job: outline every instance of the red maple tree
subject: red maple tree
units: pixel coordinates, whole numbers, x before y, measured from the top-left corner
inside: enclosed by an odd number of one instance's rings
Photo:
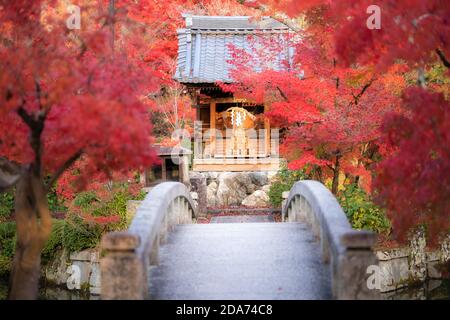
[[[59,5],[56,1],[1,1],[0,6],[0,70],[0,148],[2,189],[15,185],[15,217],[17,224],[17,242],[11,279],[10,298],[36,298],[40,266],[40,253],[51,231],[52,222],[46,195],[48,191],[61,175],[79,159],[83,158],[85,165],[79,179],[88,179],[98,171],[110,172],[141,168],[150,165],[155,158],[151,148],[149,115],[140,95],[147,90],[153,90],[157,83],[139,55],[132,55],[131,44],[138,44],[132,34],[113,32],[118,26],[127,27],[119,11],[113,13],[101,2],[95,4],[89,3],[84,7],[80,30],[69,30],[66,25],[66,15],[61,13]]]
[[[356,63],[360,65],[372,65],[376,74],[382,74],[398,61],[402,61],[417,73],[417,88],[408,88],[404,94],[402,103],[407,112],[387,115],[383,129],[387,144],[383,160],[380,165],[376,183],[381,203],[387,206],[389,216],[393,222],[394,232],[403,240],[412,227],[421,224],[428,227],[427,237],[435,244],[440,235],[448,233],[450,225],[450,183],[447,178],[450,172],[448,155],[449,149],[448,131],[450,109],[448,99],[448,80],[439,85],[428,83],[426,72],[430,65],[440,63],[448,72],[450,51],[450,7],[445,1],[435,0],[428,1],[418,0],[382,0],[375,4],[380,8],[381,28],[373,29],[367,27],[367,21],[372,12],[367,10],[373,1],[361,0],[327,1],[323,0],[293,1],[262,0],[257,2],[267,5],[274,10],[282,10],[291,16],[320,14],[321,18],[335,23],[336,28],[333,32],[333,46],[339,63],[345,66]]]
[[[288,160],[290,169],[301,169],[305,167],[318,179],[324,181],[328,176],[332,178],[331,188],[333,193],[337,193],[339,177],[342,172],[352,180],[362,180],[364,186],[370,189],[371,175],[370,169],[374,158],[378,153],[380,134],[379,130],[384,114],[399,109],[399,94],[405,85],[403,77],[405,66],[399,64],[391,68],[386,74],[376,75],[372,67],[347,67],[337,64],[332,44],[333,31],[335,27],[332,23],[315,19],[307,30],[299,35],[288,35],[286,39],[281,40],[277,37],[260,35],[257,40],[249,39],[251,50],[232,48],[233,56],[232,62],[234,66],[232,76],[236,83],[221,85],[225,90],[271,107],[266,114],[273,123],[285,129],[281,151]],[[293,62],[284,61],[282,71],[271,68],[278,52],[282,52],[287,43],[297,50]],[[288,39],[296,37],[301,39]]]

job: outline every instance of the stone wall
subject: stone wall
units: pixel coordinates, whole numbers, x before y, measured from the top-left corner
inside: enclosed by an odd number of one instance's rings
[[[55,257],[52,262],[45,266],[43,276],[52,283],[59,286],[65,286],[70,290],[85,290],[94,295],[99,295],[101,287],[100,282],[100,275],[99,254],[97,249],[89,249],[69,254],[65,251],[61,251],[55,254]]]
[[[191,180],[196,179],[200,176],[206,180],[206,197],[207,207],[245,206],[248,207],[266,207],[270,206],[269,198],[268,194],[272,177],[277,173],[275,172],[193,172],[191,175]],[[198,193],[195,197],[201,198],[200,193],[196,190],[191,190]]]
[[[431,251],[426,248],[426,240],[422,233],[417,233],[411,240],[408,247],[379,250],[375,251],[378,259],[382,278],[381,283],[381,292],[388,292],[403,288],[414,282],[419,282],[432,279],[442,279],[442,271],[441,266],[450,260],[449,252],[450,242],[450,236],[444,241],[437,250]]]

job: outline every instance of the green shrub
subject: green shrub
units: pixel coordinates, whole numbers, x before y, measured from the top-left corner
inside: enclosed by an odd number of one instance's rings
[[[127,228],[130,222],[127,218],[127,202],[130,200],[142,200],[146,197],[146,193],[142,191],[136,196],[133,196],[129,191],[127,185],[123,185],[119,187],[118,191],[114,192],[112,196],[109,200],[103,202],[99,202],[95,203],[91,202],[91,207],[88,207],[88,209],[93,216],[101,217],[116,216],[120,219],[118,223],[114,223],[109,226],[107,231],[119,230],[123,230]]]
[[[6,276],[10,273],[12,265],[12,259],[8,257],[1,255],[0,256],[0,277],[4,277]],[[1,297],[0,299],[1,301]]]
[[[65,220],[53,220],[52,232],[42,251],[42,261],[44,264],[51,260],[57,251],[64,248],[69,252],[74,252],[96,247],[99,242],[104,229],[99,226],[86,223],[79,216],[72,216]],[[16,236],[16,229],[15,222],[0,223],[0,276],[5,276],[9,274],[15,252]]]
[[[74,216],[73,218],[66,220],[64,226],[62,234],[62,246],[70,252],[74,252],[96,247],[99,244],[103,229],[100,226],[86,223],[79,216]]]
[[[67,207],[64,203],[64,201],[61,201],[58,197],[56,192],[53,188],[47,195],[48,203],[50,211],[55,212],[65,212],[67,211]]]
[[[345,187],[345,189],[338,194],[338,199],[353,228],[360,230],[370,230],[379,233],[388,233],[391,227],[390,223],[385,214],[384,210],[374,204],[367,193],[356,185],[352,184]]]
[[[70,253],[96,247],[99,243],[102,235],[106,232],[116,230],[122,230],[127,228],[129,222],[126,216],[126,208],[128,200],[141,200],[145,198],[146,192],[141,192],[137,196],[133,196],[129,190],[127,184],[119,184],[112,190],[112,196],[103,201],[98,198],[95,192],[90,191],[81,193],[76,196],[74,202],[82,211],[95,216],[111,216],[116,215],[120,217],[119,223],[109,224],[100,224],[92,222],[87,222],[77,214],[72,212],[66,215],[66,219],[62,220],[53,220],[52,232],[42,251],[42,260],[44,264],[49,261],[54,257],[55,252],[64,248]],[[7,275],[10,271],[15,250],[16,236],[16,227],[15,222],[0,223],[0,276]],[[53,203],[55,208],[59,206],[56,197],[50,198],[55,200]],[[10,213],[8,210],[8,217]]]
[[[9,192],[0,193],[0,222],[6,220],[14,210],[14,196],[13,191],[9,191]]]
[[[84,192],[78,193],[74,200],[74,204],[84,210],[85,210],[89,209],[92,205],[94,203],[99,201],[95,192],[91,191],[88,191]]]
[[[52,226],[52,231],[42,251],[42,258],[44,263],[51,259],[56,251],[62,248],[63,244],[63,234],[66,222],[65,220],[58,220],[54,219]]]
[[[16,237],[15,238],[16,229],[15,222],[8,222],[4,223],[0,223],[0,275],[1,277],[9,274],[12,263],[13,256],[14,256]]]
[[[69,252],[74,252],[96,247],[100,240],[102,233],[102,229],[98,226],[86,223],[79,216],[72,216],[64,220],[54,220],[51,234],[42,252],[42,258],[44,263],[48,261],[53,257],[55,252],[63,248]]]
[[[9,218],[11,214],[14,210],[14,190],[11,191],[0,193],[0,222],[5,221]],[[50,211],[55,212],[63,212],[67,211],[67,207],[58,198],[55,190],[49,190],[51,191],[47,194],[47,198]]]
[[[303,180],[308,178],[303,170],[290,170],[286,168],[282,168],[273,179],[269,192],[270,203],[271,203],[273,207],[280,207],[282,202],[282,193],[285,191],[289,191],[292,187],[294,183],[300,180]]]

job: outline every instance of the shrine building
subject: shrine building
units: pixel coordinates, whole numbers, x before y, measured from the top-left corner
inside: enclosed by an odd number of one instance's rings
[[[184,15],[186,27],[178,30],[178,51],[177,68],[174,78],[185,86],[192,98],[192,107],[196,109],[196,122],[194,130],[194,144],[193,171],[278,171],[280,163],[278,151],[279,137],[277,128],[272,128],[269,121],[263,114],[269,110],[271,106],[257,104],[251,101],[236,98],[228,92],[221,90],[217,83],[233,83],[230,75],[231,61],[230,44],[237,48],[252,52],[252,48],[249,43],[251,36],[264,34],[280,38],[285,45],[275,54],[277,62],[271,64],[271,68],[278,71],[291,64],[294,54],[294,50],[287,40],[292,31],[288,26],[274,19],[266,17],[257,20],[250,17],[238,16],[202,16]]]

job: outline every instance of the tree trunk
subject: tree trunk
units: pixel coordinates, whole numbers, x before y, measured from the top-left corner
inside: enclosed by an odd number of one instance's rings
[[[332,192],[335,196],[337,194],[339,182],[340,164],[340,157],[342,157],[338,154],[337,156],[336,154],[334,169],[333,173],[332,188]]]
[[[17,239],[12,271],[10,281],[10,286],[9,299],[37,299],[40,272],[41,252],[50,234],[52,225],[51,216],[49,212],[45,186],[42,179],[36,175],[30,167],[23,174],[16,187],[15,202],[15,210],[17,234]]]

